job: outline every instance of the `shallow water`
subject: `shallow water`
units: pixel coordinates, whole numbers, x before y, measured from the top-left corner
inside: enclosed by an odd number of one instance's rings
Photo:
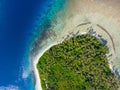
[[[58,41],[71,32],[75,31],[76,26],[82,23],[84,23],[91,22],[90,26],[86,26],[83,28],[79,28],[82,29],[86,29],[91,26],[94,27],[99,30],[100,29],[99,28],[95,26],[99,25],[106,29],[112,37],[113,41],[115,45],[115,54],[112,47],[110,54],[113,54],[113,57],[110,63],[112,66],[113,71],[120,75],[120,52],[119,54],[120,48],[120,40],[119,42],[120,36],[120,30],[119,32],[120,24],[120,16],[119,18],[120,12],[120,4],[119,0],[100,0],[102,1],[96,0],[85,0],[87,1],[81,0],[66,0],[66,3],[64,4],[64,8],[56,12],[58,13],[56,15],[50,22],[48,17],[45,18],[48,18],[48,22],[43,22],[43,23],[48,26],[38,28],[44,31],[40,33],[43,35],[41,36],[38,35],[35,39],[32,46],[30,55],[30,59],[34,61],[35,57],[39,57],[41,52],[51,44]],[[103,34],[99,31],[101,35],[102,34]],[[110,40],[109,43],[111,42]],[[102,35],[104,36],[106,35]]]
[[[120,22],[120,17],[119,19],[120,11],[120,6],[119,8],[120,3],[119,0],[113,0],[115,1],[110,0],[107,3],[107,0],[100,0],[102,1],[97,0],[93,2],[95,0],[85,0],[87,1],[81,0],[73,0],[60,0],[34,0],[36,1],[28,0],[0,0],[0,62],[1,60],[0,67],[0,90],[4,90],[9,88],[14,88],[22,90],[34,90],[35,88],[35,79],[33,75],[32,69],[33,67],[32,62],[37,58],[35,57],[39,57],[40,53],[51,44],[61,39],[65,36],[67,35],[74,30],[76,26],[82,23],[88,22],[88,21],[92,22],[92,25],[96,24],[100,24],[101,25],[108,30],[113,37],[115,43],[119,42],[120,36],[119,30]],[[114,68],[118,73],[120,70],[119,64],[120,62],[120,57],[119,49],[120,43],[116,43],[116,49],[115,47],[117,54],[116,53],[117,58],[113,64]]]
[[[33,73],[31,71],[30,63],[31,63],[29,59],[29,54],[30,44],[32,39],[36,34],[37,33],[36,28],[37,27],[39,26],[40,18],[40,17],[44,15],[48,7],[49,3],[47,0],[42,1],[40,0],[34,0],[36,1],[30,0],[0,0],[0,63],[0,90],[9,90],[13,89],[18,90],[33,90],[35,89],[33,77]]]

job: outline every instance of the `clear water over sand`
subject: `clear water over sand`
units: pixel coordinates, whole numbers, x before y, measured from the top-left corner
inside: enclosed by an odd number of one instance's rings
[[[31,48],[30,59],[33,60],[38,60],[38,59],[46,48],[55,43],[56,43],[71,32],[75,32],[79,29],[80,30],[82,29],[83,31],[89,27],[91,27],[92,26],[97,33],[101,35],[105,38],[107,39],[111,54],[113,55],[112,59],[110,61],[111,69],[115,72],[119,74],[120,72],[120,50],[120,29],[119,31],[120,25],[120,1],[118,0],[78,0],[66,0],[66,2],[64,4],[63,8],[51,13],[51,15],[55,15],[54,19],[53,17],[49,22],[42,22],[46,24],[46,26],[42,28],[43,32],[41,32],[42,37],[38,35],[33,43]],[[77,28],[77,25],[84,23],[86,23],[89,22],[91,23],[88,25],[83,26],[79,28]],[[110,40],[110,37],[105,34],[104,29],[107,30],[107,31],[112,38],[112,40]],[[114,43],[114,46],[111,44]],[[101,30],[102,29],[104,30]]]

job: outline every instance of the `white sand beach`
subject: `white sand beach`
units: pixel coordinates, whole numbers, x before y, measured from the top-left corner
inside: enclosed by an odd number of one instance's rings
[[[46,51],[52,46],[56,45],[58,43],[53,43],[55,44],[52,44],[45,49],[43,49],[45,50],[40,53],[39,54],[36,58],[34,62],[33,61],[34,67],[34,71],[36,79],[36,87],[35,85],[36,89],[37,90],[42,90],[41,84],[40,80],[39,73],[36,66],[39,60],[39,59],[44,53]]]
[[[110,60],[109,65],[112,71],[120,73],[120,36],[120,0],[69,0],[65,9],[66,10],[62,10],[57,14],[56,21],[57,23],[52,22],[53,27],[52,28],[53,32],[54,30],[57,36],[54,40],[55,41],[50,41],[54,43],[55,44],[50,44],[46,46],[49,46],[44,49],[45,50],[40,51],[39,55],[36,56],[34,64],[34,68],[36,79],[36,90],[42,90],[39,75],[36,67],[36,63],[37,65],[39,59],[45,51],[49,49],[52,46],[58,43],[56,42],[58,41],[63,37],[67,36],[70,32],[74,32],[75,33],[79,30],[81,30],[80,33],[85,32],[86,32],[86,29],[92,26],[96,33],[102,35],[102,37],[106,39],[108,41],[107,45],[110,49],[110,54],[112,54],[112,58]],[[89,24],[77,27],[80,24],[85,23],[88,22],[92,22]],[[109,36],[104,30],[101,29],[103,29],[107,30],[107,32],[111,35]],[[110,37],[111,36],[112,36],[113,42]],[[64,16],[63,14],[64,12]],[[114,42],[114,46],[113,44]],[[102,27],[99,27],[100,26]]]

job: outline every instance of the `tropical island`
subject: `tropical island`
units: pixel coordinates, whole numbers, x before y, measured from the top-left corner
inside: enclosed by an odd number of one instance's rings
[[[75,36],[63,41],[63,42],[51,47],[49,50],[48,50],[41,56],[37,65],[37,69],[38,69],[41,81],[42,89],[45,90],[116,90],[119,88],[120,82],[117,76],[110,70],[106,54],[109,53],[108,47],[107,47],[105,43],[103,43],[104,39],[99,39],[89,34],[82,34],[84,35]]]

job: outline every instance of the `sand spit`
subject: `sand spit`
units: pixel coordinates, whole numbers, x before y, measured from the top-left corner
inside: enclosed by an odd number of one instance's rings
[[[120,16],[120,0],[68,0],[65,9],[58,12],[54,23],[54,21],[50,24],[52,25],[50,29],[55,32],[56,36],[57,34],[56,38],[53,39],[55,40],[49,40],[51,39],[45,40],[53,43],[51,44],[52,43],[47,44],[47,41],[46,43],[46,47],[44,49],[40,49],[38,50],[39,54],[36,55],[34,59],[35,60],[34,65],[34,69],[36,77],[36,90],[42,90],[40,82],[40,80],[37,68],[36,69],[36,64],[37,64],[39,59],[45,51],[49,49],[52,46],[56,44],[65,38],[69,35],[70,36],[72,36],[72,34],[69,34],[73,32],[74,34],[78,32],[79,30],[79,34],[82,33],[88,32],[87,29],[88,28],[92,27],[98,35],[100,35],[105,39],[108,41],[107,46],[108,46],[110,50],[110,54],[112,54],[112,57],[107,58],[111,60],[109,60],[109,65],[111,69],[114,72],[119,75],[120,75],[120,40]]]

